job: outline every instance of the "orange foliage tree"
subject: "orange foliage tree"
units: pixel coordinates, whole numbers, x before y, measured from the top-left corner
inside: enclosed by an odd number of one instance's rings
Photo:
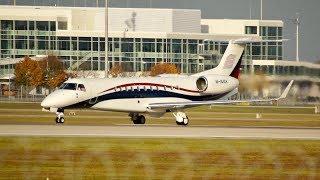
[[[15,67],[15,73],[14,71],[15,77],[15,82],[17,85],[32,86],[36,87],[44,84],[44,79],[43,72],[41,68],[40,63],[26,56],[23,61],[19,62]]]
[[[123,68],[122,68],[121,64],[117,63],[110,69],[109,74],[110,75],[113,77],[117,77],[121,76],[123,72]]]
[[[62,62],[60,62],[56,56],[49,56],[40,61],[36,61],[26,56],[23,61],[19,62],[15,67],[15,83],[18,85],[31,86],[35,87],[42,86],[46,86],[50,88],[54,88],[59,86],[62,82],[66,80],[67,76],[66,72],[64,70]]]
[[[178,68],[173,64],[165,63],[160,63],[155,65],[151,68],[151,72],[150,75],[152,76],[156,76],[162,74],[179,74],[180,72]]]
[[[62,62],[58,60],[59,59],[55,56],[49,55],[49,56],[42,59],[41,62],[41,66],[44,73],[45,81],[45,85],[48,87],[52,89],[57,87],[61,85],[68,77],[68,74],[64,71],[64,67]]]

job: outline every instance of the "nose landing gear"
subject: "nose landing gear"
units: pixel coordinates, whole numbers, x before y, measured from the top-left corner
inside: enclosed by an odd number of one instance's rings
[[[64,109],[59,108],[56,113],[57,117],[55,118],[56,124],[63,124],[65,122],[64,115]]]
[[[177,112],[176,115],[174,112],[173,114],[176,119],[176,123],[177,125],[186,126],[189,124],[189,119],[187,115],[185,113],[181,112]]]
[[[142,115],[137,114],[139,113],[130,113],[129,116],[131,117],[131,121],[132,120],[134,124],[145,124],[146,120],[144,116]]]

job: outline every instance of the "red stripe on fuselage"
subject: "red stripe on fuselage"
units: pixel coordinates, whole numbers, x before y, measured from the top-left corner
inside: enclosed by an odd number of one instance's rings
[[[173,88],[184,91],[194,93],[199,93],[200,91],[191,90],[183,88],[178,87],[176,86],[172,86],[160,84],[152,83],[132,83],[128,84],[125,84],[111,88],[100,93],[100,94],[103,93],[107,92],[111,90],[114,90],[116,88],[122,88],[134,86],[151,86],[162,87],[166,87],[170,89]]]

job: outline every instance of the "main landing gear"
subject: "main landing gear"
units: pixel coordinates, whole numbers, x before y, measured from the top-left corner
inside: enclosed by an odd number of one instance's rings
[[[136,124],[145,124],[146,120],[144,116],[142,115],[137,114],[139,113],[130,113],[129,116],[130,116],[133,123]]]
[[[173,115],[174,115],[176,119],[176,123],[177,125],[186,126],[189,124],[189,119],[187,115],[185,113],[181,112],[177,112],[176,115],[174,112]]]
[[[56,113],[57,117],[55,118],[56,124],[63,124],[65,120],[64,117],[64,109],[59,108]]]

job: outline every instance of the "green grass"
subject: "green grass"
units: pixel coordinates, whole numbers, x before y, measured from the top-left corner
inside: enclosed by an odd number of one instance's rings
[[[249,140],[190,139],[150,139],[94,138],[78,138],[66,137],[62,138],[26,137],[0,137],[0,179],[23,179],[27,178],[32,179],[79,179],[97,179],[122,178],[137,179],[162,179],[166,178],[177,179],[201,179],[206,177],[210,179],[287,179],[320,179],[320,141]]]
[[[300,126],[309,127],[320,127],[320,114],[314,114],[314,109],[309,107],[304,108],[272,107],[258,107],[236,106],[214,106],[210,109],[209,107],[201,107],[189,109],[188,108],[187,113],[190,119],[190,125],[230,126],[291,126],[296,127]],[[0,124],[54,124],[55,113],[42,112],[39,104],[35,103],[0,103]],[[108,112],[89,110],[72,110],[77,114],[74,116],[68,114],[72,111],[68,109],[65,113],[66,117],[66,125],[108,125],[131,124],[130,118],[129,118],[127,113]],[[171,113],[167,113],[162,119],[147,117],[147,124],[169,124],[174,125],[175,123],[174,119]],[[256,113],[262,113],[262,119],[256,119]]]

